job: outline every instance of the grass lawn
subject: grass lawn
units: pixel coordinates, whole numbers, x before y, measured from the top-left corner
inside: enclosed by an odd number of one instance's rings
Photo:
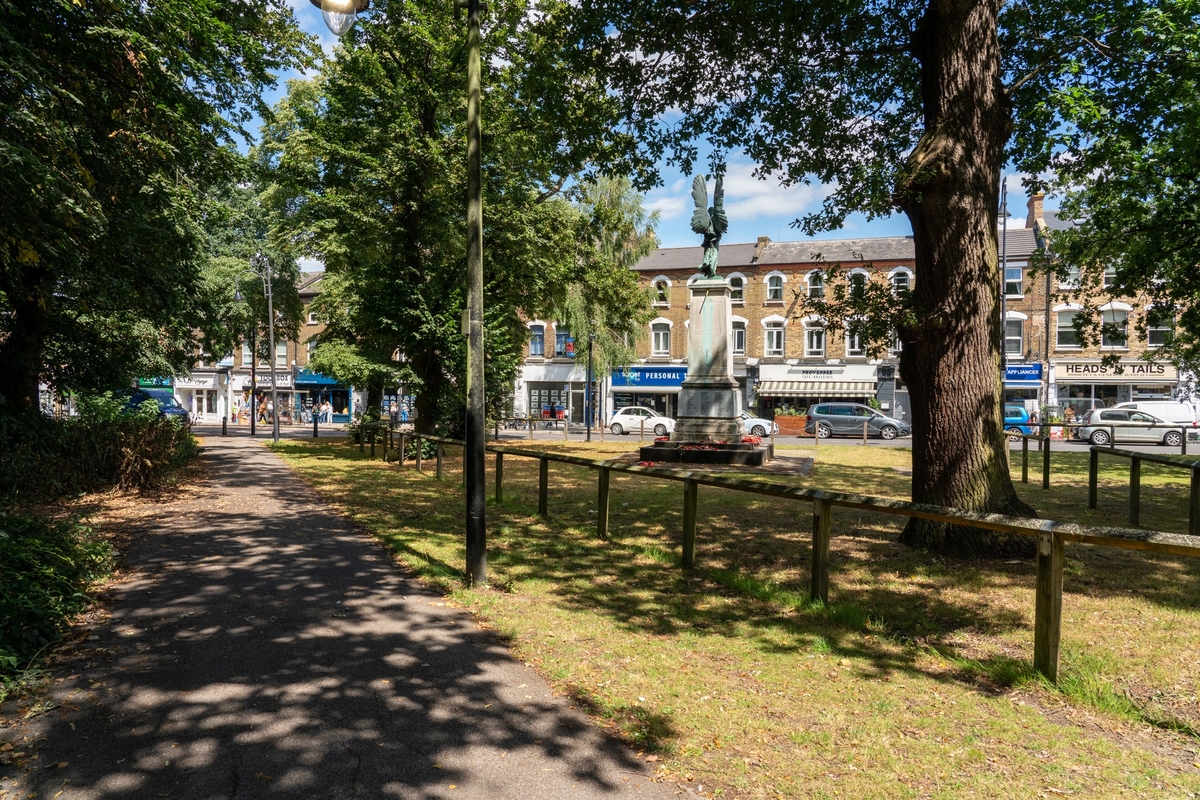
[[[493,462],[489,457],[489,589],[462,588],[464,498],[459,452],[448,449],[445,480],[394,465],[364,459],[353,445],[324,440],[279,442],[275,449],[332,504],[390,545],[399,560],[508,638],[517,653],[668,773],[708,795],[728,797],[865,797],[1200,796],[1200,560],[1067,545],[1060,688],[1048,687],[1031,673],[1034,567],[1030,562],[941,559],[896,545],[901,519],[835,508],[828,607],[806,604],[812,505],[701,487],[696,571],[679,569],[682,484],[613,473],[609,542],[595,538],[595,475],[583,468],[551,464],[550,518],[538,519],[536,461],[505,457],[505,504],[492,504]],[[1054,453],[1051,491],[1031,482],[1019,491],[1044,517],[1124,526],[1128,462],[1101,459],[1100,508],[1086,510],[1087,454]],[[909,451],[822,444],[810,476],[772,481],[906,499],[910,489]],[[1144,464],[1142,523],[1149,528],[1186,532],[1187,474]],[[602,457],[629,451],[637,443],[556,444],[545,449]]]

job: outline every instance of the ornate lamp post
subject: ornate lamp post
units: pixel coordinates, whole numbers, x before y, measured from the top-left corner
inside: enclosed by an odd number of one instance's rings
[[[273,297],[272,290],[273,270],[268,259],[262,253],[257,253],[251,260],[252,268],[241,272],[235,277],[235,301],[239,302],[244,299],[240,291],[240,280],[243,275],[253,274],[261,280],[268,307],[272,411],[273,441],[277,443],[279,439],[279,408],[277,395],[275,335],[275,320],[273,310]],[[251,402],[251,414],[252,436],[256,410],[254,399],[255,388],[254,383],[256,375],[254,368],[256,354],[252,336],[251,355],[252,373]]]
[[[482,0],[456,0],[456,7],[466,9],[468,18],[467,93],[467,255],[468,289],[464,328],[468,339],[467,362],[467,397],[465,462],[466,492],[466,571],[469,585],[486,582],[487,574],[485,492],[485,399],[484,392],[482,182],[480,109],[481,89],[480,44],[480,21]],[[357,14],[369,8],[370,0],[310,0],[320,9],[328,27],[339,37],[352,27]]]

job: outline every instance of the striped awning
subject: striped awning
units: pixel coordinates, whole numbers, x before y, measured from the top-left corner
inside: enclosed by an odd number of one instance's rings
[[[758,383],[755,389],[758,395],[768,397],[809,397],[832,398],[855,397],[873,397],[876,393],[876,385],[874,381],[864,381],[811,380],[807,381],[763,381]]]

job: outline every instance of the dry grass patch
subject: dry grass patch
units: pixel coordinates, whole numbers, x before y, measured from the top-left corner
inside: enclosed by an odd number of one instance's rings
[[[326,441],[279,443],[279,451],[323,496],[391,545],[402,562],[446,590],[511,640],[516,651],[671,774],[689,779],[706,794],[745,797],[928,797],[1134,794],[1172,796],[1200,793],[1199,724],[1200,562],[1070,546],[1066,579],[1063,690],[1048,688],[1031,675],[1033,566],[1023,562],[945,560],[895,545],[900,520],[836,508],[828,608],[807,604],[810,505],[701,487],[698,570],[678,570],[682,485],[614,473],[609,542],[595,538],[595,476],[584,468],[551,464],[550,519],[537,519],[537,463],[509,456],[505,460],[505,505],[489,507],[491,589],[462,589],[464,501],[458,452],[448,450],[445,481],[361,458],[355,448]],[[810,476],[773,481],[904,498],[909,490],[907,450],[822,445]],[[1034,507],[1059,518],[1120,525],[1124,513],[1120,465],[1104,466],[1101,509],[1086,515],[1086,455],[1056,454],[1053,490],[1021,488]],[[1144,494],[1156,503],[1144,519],[1179,522],[1170,494],[1179,478],[1146,474]],[[602,457],[631,449],[626,441],[548,447]]]

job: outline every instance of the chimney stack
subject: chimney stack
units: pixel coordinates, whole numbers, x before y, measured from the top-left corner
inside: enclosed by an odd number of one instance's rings
[[[1043,204],[1045,195],[1042,193],[1031,195],[1027,203],[1028,214],[1025,226],[1026,228],[1041,229],[1046,227],[1044,216]]]

